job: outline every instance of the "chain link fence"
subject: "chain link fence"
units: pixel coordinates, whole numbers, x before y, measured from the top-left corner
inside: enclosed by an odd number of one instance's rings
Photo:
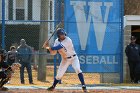
[[[46,39],[51,36],[56,26],[60,22],[64,23],[64,0],[4,0],[5,2],[5,8],[4,7],[4,5],[2,8],[2,0],[0,0],[1,4],[0,5],[0,31],[1,29],[0,36],[0,41],[4,40],[5,44],[4,48],[8,51],[9,51],[11,46],[16,46],[17,49],[20,45],[20,41],[21,39],[25,39],[27,44],[32,47],[32,54],[33,56],[31,61],[32,67],[32,72],[33,80],[34,84],[39,85],[50,85],[53,81],[55,74],[56,76],[56,71],[60,62],[58,56],[55,61],[53,56],[52,56],[46,52],[46,50],[41,49],[41,47]],[[99,84],[103,83],[103,81],[104,73],[84,73],[85,80],[86,84]],[[72,73],[66,72],[61,82],[64,86],[71,85],[80,84],[78,77],[76,73]],[[10,85],[21,85],[20,76],[20,69],[17,69],[15,73],[10,81]],[[2,29],[2,9],[4,9],[5,9],[5,19],[4,29]],[[24,72],[25,74],[24,79],[25,77],[25,84],[27,85],[29,84],[27,70],[25,68]],[[2,31],[6,32],[5,33],[4,39],[2,39]],[[55,37],[55,36],[51,39],[50,43],[53,44]],[[107,78],[111,76],[108,72]],[[117,79],[112,79],[113,81],[117,82],[119,81],[114,81]],[[64,25],[61,26],[64,27]]]

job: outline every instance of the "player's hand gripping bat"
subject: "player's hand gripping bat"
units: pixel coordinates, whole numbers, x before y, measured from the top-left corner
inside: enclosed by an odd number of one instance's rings
[[[56,34],[57,30],[61,25],[61,21],[56,27],[54,30],[54,31],[51,36],[50,36],[48,40],[45,41],[42,47],[42,48],[46,48],[49,43],[49,42],[54,35]]]

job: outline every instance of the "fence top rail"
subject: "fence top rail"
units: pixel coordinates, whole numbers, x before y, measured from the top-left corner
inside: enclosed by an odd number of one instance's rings
[[[62,22],[64,21],[56,20],[3,20],[6,22]],[[0,20],[0,21],[4,21],[2,20]]]

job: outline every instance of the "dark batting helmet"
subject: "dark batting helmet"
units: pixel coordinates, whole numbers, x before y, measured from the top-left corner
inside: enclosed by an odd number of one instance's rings
[[[60,35],[66,35],[66,33],[63,28],[58,28],[57,31],[57,36],[59,39]]]

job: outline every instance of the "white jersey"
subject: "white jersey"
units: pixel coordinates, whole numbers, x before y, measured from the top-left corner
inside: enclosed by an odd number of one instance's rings
[[[54,45],[55,46],[56,46],[60,44],[64,49],[66,53],[67,57],[73,56],[73,55],[77,53],[75,52],[73,44],[71,39],[70,38],[66,36],[66,38],[62,41],[61,42],[57,39],[55,40]]]
[[[57,80],[61,80],[69,65],[73,65],[72,66],[77,74],[82,73],[81,69],[80,68],[80,63],[77,55],[75,55],[76,53],[74,49],[74,47],[72,41],[69,37],[65,36],[67,37],[62,41],[60,42],[57,38],[54,43],[54,47],[56,47],[60,45],[63,46],[59,49],[58,47],[58,51],[60,54],[62,59],[59,67],[58,70],[56,77]]]

